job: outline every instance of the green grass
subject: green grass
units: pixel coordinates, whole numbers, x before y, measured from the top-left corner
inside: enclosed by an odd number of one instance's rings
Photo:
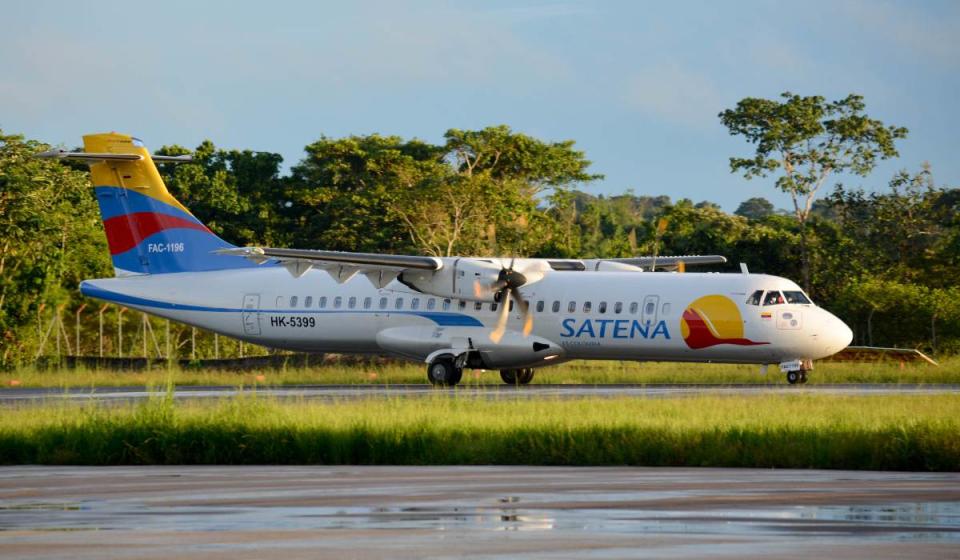
[[[283,385],[306,384],[426,384],[425,365],[410,363],[390,363],[373,365],[333,365],[303,368],[267,369],[260,371],[224,371],[159,367],[148,371],[119,371],[84,369],[51,371],[28,368],[0,373],[0,383],[4,387],[47,387],[156,386],[171,383],[178,385]],[[534,383],[577,384],[640,383],[721,383],[785,384],[784,376],[772,366],[766,376],[759,374],[759,366],[715,364],[610,362],[590,362],[578,361],[538,370]],[[809,377],[811,383],[960,383],[960,357],[944,359],[939,367],[918,364],[901,366],[896,363],[866,364],[819,362]],[[467,370],[463,379],[464,384],[501,384],[501,379],[496,371],[482,372]]]
[[[250,394],[214,402],[198,401],[175,402],[169,395],[136,405],[78,405],[60,401],[4,409],[0,417],[0,464],[457,464],[612,465],[815,468],[944,471],[960,470],[960,397],[948,395],[879,396],[784,395],[647,399],[521,400],[505,395],[493,401],[457,398],[442,392],[424,399],[377,399],[328,403],[310,402],[280,402]]]

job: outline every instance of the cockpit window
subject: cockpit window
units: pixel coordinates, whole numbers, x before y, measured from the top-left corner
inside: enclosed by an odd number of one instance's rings
[[[760,305],[762,298],[763,294],[763,290],[757,290],[750,295],[746,302],[747,304],[756,306]]]
[[[784,299],[782,295],[779,291],[768,291],[764,299],[763,304],[765,306],[778,305],[784,303]]]
[[[811,302],[807,296],[803,292],[799,291],[784,291],[783,294],[785,299],[787,303],[794,304],[810,304]]]

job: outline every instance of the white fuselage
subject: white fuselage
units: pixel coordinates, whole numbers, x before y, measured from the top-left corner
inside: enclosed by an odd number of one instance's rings
[[[80,286],[84,294],[260,345],[297,351],[384,354],[423,360],[439,350],[471,348],[481,353],[489,367],[536,367],[573,359],[704,361],[763,364],[826,357],[846,347],[852,335],[842,321],[813,304],[749,305],[746,298],[757,290],[800,290],[794,282],[769,275],[702,273],[555,272],[520,290],[533,309],[534,327],[528,338],[522,335],[519,309],[510,314],[507,336],[497,345],[488,338],[497,318],[490,304],[441,298],[418,292],[395,280],[380,290],[359,275],[340,285],[324,271],[312,270],[297,279],[280,266],[250,269],[147,275],[86,281]],[[706,318],[717,333],[722,322],[732,330],[742,321],[738,337],[752,342],[748,345],[722,342],[705,347],[692,347],[686,337],[690,328],[680,320],[691,303],[706,296],[723,296],[735,304],[734,317]]]

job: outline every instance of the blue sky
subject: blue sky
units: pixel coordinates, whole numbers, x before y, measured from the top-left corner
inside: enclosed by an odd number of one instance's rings
[[[731,212],[745,198],[764,195],[785,208],[789,199],[775,192],[770,179],[748,181],[729,172],[728,157],[750,153],[745,141],[729,136],[715,115],[745,96],[774,97],[784,90],[836,99],[852,92],[864,94],[870,116],[911,129],[897,160],[882,163],[869,178],[841,178],[847,185],[882,189],[897,168],[915,169],[929,160],[938,184],[960,186],[960,159],[956,155],[960,133],[960,3],[952,2],[394,2],[64,2],[11,2],[3,8],[3,32],[0,36],[0,128],[55,144],[77,146],[83,133],[115,129],[140,136],[152,147],[175,143],[192,147],[208,137],[219,146],[280,152],[289,166],[302,158],[302,147],[320,137],[378,132],[439,142],[447,128],[475,128],[504,123],[519,131],[550,140],[574,139],[606,179],[586,189],[596,194],[636,193],[715,201]]]

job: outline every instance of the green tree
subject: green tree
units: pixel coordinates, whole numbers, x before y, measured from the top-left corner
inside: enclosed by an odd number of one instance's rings
[[[737,215],[750,219],[757,220],[773,215],[775,212],[775,206],[765,198],[761,197],[752,197],[742,202],[738,207],[734,213]]]
[[[732,135],[740,135],[755,146],[754,156],[744,158],[730,157],[731,172],[742,172],[747,179],[777,174],[776,186],[791,197],[795,215],[800,225],[802,275],[805,289],[810,290],[810,254],[808,248],[807,223],[816,194],[831,174],[850,173],[865,176],[874,168],[877,160],[898,156],[894,142],[907,136],[907,128],[886,125],[878,120],[869,118],[864,112],[865,106],[862,96],[852,94],[843,99],[831,102],[820,96],[801,96],[786,92],[781,95],[782,101],[757,98],[743,98],[735,108],[723,111],[718,116]]]
[[[7,364],[20,358],[30,347],[39,305],[46,304],[48,308],[69,304],[77,295],[76,287],[83,278],[111,275],[109,256],[96,203],[87,174],[56,162],[33,158],[35,154],[50,147],[17,135],[6,135],[0,130],[0,331],[1,363]]]

